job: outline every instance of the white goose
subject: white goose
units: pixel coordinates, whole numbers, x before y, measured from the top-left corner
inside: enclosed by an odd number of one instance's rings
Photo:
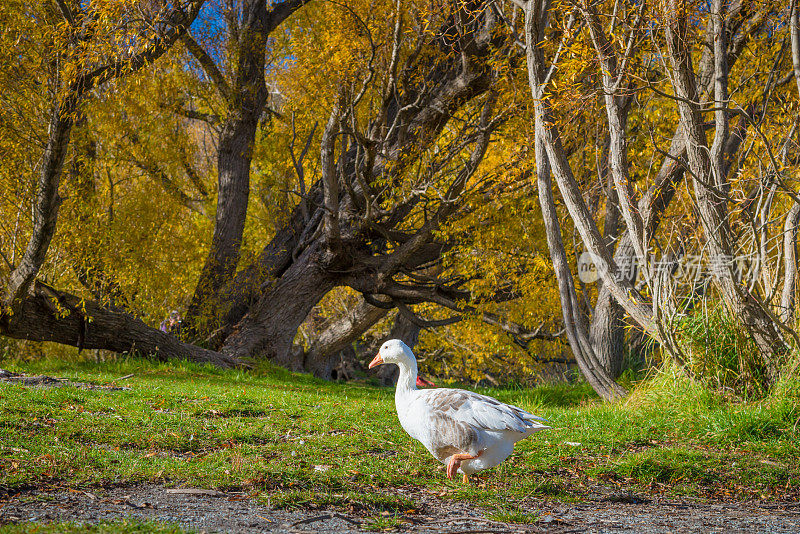
[[[385,363],[398,365],[400,371],[395,396],[396,409],[402,427],[412,437],[421,442],[432,455],[447,466],[446,471],[448,479],[452,479],[456,472],[463,473],[463,482],[468,483],[468,475],[498,465],[512,453],[514,444],[538,431],[551,428],[541,423],[545,420],[517,407],[502,403],[496,399],[465,390],[440,388],[421,390],[416,388],[417,368],[416,358],[410,348],[400,340],[392,339],[384,343],[376,356],[369,365],[369,369]]]

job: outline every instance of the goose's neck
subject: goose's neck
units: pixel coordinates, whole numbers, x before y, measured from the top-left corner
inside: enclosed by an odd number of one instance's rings
[[[418,371],[417,365],[415,361],[409,363],[405,362],[401,362],[398,364],[399,370],[399,375],[396,390],[396,395],[417,389],[416,382]]]

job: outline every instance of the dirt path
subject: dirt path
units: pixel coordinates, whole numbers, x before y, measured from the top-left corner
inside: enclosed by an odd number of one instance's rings
[[[157,485],[144,484],[100,489],[43,491],[31,490],[0,497],[0,523],[71,521],[93,522],[131,517],[173,522],[204,532],[356,533],[380,530],[380,518],[389,518],[350,511],[318,509],[280,510],[239,493],[227,493],[203,490],[172,489]],[[573,532],[618,533],[703,532],[800,533],[800,503],[753,503],[707,504],[662,500],[645,503],[619,502],[598,500],[573,504],[538,501],[529,501],[530,512],[540,514],[538,522],[530,524],[510,524],[487,519],[483,512],[467,503],[440,499],[434,495],[406,490],[406,495],[420,505],[420,513],[398,516],[399,522],[395,529],[404,532],[424,532],[446,534],[525,532],[569,533]]]

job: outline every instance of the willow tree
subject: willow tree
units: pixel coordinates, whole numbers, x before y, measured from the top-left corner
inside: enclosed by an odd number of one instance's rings
[[[795,198],[792,186],[784,177],[788,166],[775,158],[776,146],[787,147],[793,134],[779,110],[786,98],[786,82],[788,27],[778,24],[784,5],[716,2],[708,12],[689,2],[662,4],[576,2],[567,10],[553,8],[548,1],[523,3],[529,79],[536,112],[537,163],[543,210],[553,202],[548,196],[550,170],[585,249],[593,255],[602,284],[594,310],[593,324],[590,329],[577,309],[576,293],[568,264],[560,268],[564,314],[573,318],[572,348],[594,373],[605,397],[615,395],[603,375],[619,373],[623,310],[632,322],[694,373],[692,348],[681,332],[681,322],[691,315],[694,304],[715,292],[740,332],[751,339],[768,382],[775,377],[795,326],[780,321],[775,288],[780,270],[778,256],[790,257],[794,236],[772,227],[771,217],[786,217],[785,228],[793,228],[795,217],[778,198]],[[606,197],[605,218],[596,218],[588,202],[586,185],[575,178],[576,161],[571,161],[563,147],[562,112],[563,77],[576,69],[585,74],[589,57],[599,67],[591,82],[577,89],[597,93],[605,112],[606,164],[598,165]],[[735,258],[747,255],[759,257],[748,278],[742,280]],[[695,261],[699,274],[686,284],[676,281],[675,272]],[[751,39],[773,54],[741,61]],[[551,254],[559,255],[561,236],[556,225],[551,233]],[[788,263],[783,276],[790,287],[797,266]],[[668,115],[672,117],[673,130],[653,128]],[[727,84],[735,76],[739,96],[731,97]],[[677,187],[687,175],[691,177],[684,194]],[[706,138],[710,118],[713,126],[713,141]],[[777,248],[768,244],[777,239],[785,243]],[[631,127],[630,115],[636,116],[636,127]],[[622,270],[623,261],[636,268]],[[554,210],[548,224],[556,224]],[[630,158],[634,146],[638,160]]]
[[[215,88],[214,111],[202,107],[187,86],[188,100],[159,102],[186,120],[172,123],[193,134],[216,135],[217,207],[209,252],[189,309],[189,339],[217,350],[205,350],[149,328],[133,316],[113,305],[121,300],[101,293],[119,290],[119,284],[84,284],[102,300],[91,302],[37,282],[44,292],[31,313],[15,315],[17,325],[5,330],[8,334],[123,351],[135,348],[158,354],[233,365],[243,357],[267,357],[292,368],[304,365],[290,349],[299,325],[318,301],[333,288],[347,286],[359,291],[372,307],[397,307],[413,317],[410,306],[429,301],[461,311],[468,294],[460,277],[449,280],[435,276],[442,253],[453,245],[437,233],[448,220],[460,216],[466,192],[473,188],[492,135],[504,123],[507,104],[495,87],[507,59],[508,39],[499,29],[491,3],[402,6],[398,3],[330,5],[319,11],[342,21],[341,26],[304,28],[302,18],[294,28],[273,32],[303,5],[298,1],[267,6],[263,1],[221,6],[227,33],[207,33],[170,19],[169,45],[180,39],[192,59],[186,70],[175,69],[175,76],[203,72],[200,81]],[[146,153],[155,131],[109,128],[103,133],[104,143],[80,142],[80,150],[92,158],[116,158],[117,167],[108,166],[110,207],[114,207],[112,174],[146,179],[202,218],[210,211],[204,202],[186,197],[173,170],[181,169],[201,192],[208,182],[196,177],[197,165],[177,146],[174,158],[159,160]],[[283,157],[296,177],[294,204],[283,223],[248,264],[239,265],[248,219],[253,154],[269,142],[271,121],[277,138],[291,124],[291,140]],[[330,89],[316,98],[314,112],[325,113],[299,135],[286,107],[267,107],[267,77],[292,76],[307,51],[316,57],[308,78]],[[304,39],[324,29],[333,37],[342,53],[334,62],[324,56],[327,48],[313,50]],[[108,116],[129,118],[149,107],[110,107],[121,100],[110,95],[104,102],[112,109]],[[66,10],[62,16],[79,26],[93,14]],[[271,64],[268,58],[280,46],[291,63]],[[96,108],[80,125],[88,130],[101,116]],[[147,61],[133,62],[130,69],[117,68],[119,75],[141,69]],[[81,161],[75,160],[74,176],[82,176]],[[132,21],[123,30],[143,33]],[[140,298],[129,293],[127,305]],[[272,78],[270,91],[280,93]],[[146,46],[132,37],[126,42]],[[108,265],[107,279],[115,278]],[[163,30],[156,21],[145,22]]]
[[[28,190],[11,187],[19,196],[8,195],[4,212],[17,214],[15,228],[6,228],[4,280],[0,326],[4,335],[19,338],[60,342],[88,348],[108,348],[122,352],[135,348],[154,352],[164,347],[180,356],[201,361],[233,363],[211,352],[186,345],[172,337],[149,327],[132,315],[54,288],[37,279],[57,229],[59,208],[63,201],[59,189],[72,130],[93,90],[111,81],[134,73],[148,66],[169,50],[197,16],[203,4],[201,0],[183,3],[111,2],[101,5],[57,2],[52,6],[11,2],[3,5],[3,17],[12,23],[3,35],[8,56],[3,81],[13,113],[5,114],[2,126],[10,142],[17,142],[16,151],[39,151],[39,157],[27,172],[35,185]],[[7,183],[13,183],[19,170],[13,166],[2,170]],[[44,115],[27,117],[24,111],[28,100],[35,102],[32,110]],[[21,206],[30,203],[31,220],[23,219]],[[23,39],[27,45],[22,53],[14,52]],[[20,117],[33,121],[28,126],[20,123]],[[42,137],[28,137],[31,130]]]

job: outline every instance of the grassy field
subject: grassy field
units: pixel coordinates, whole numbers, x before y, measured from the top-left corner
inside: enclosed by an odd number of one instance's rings
[[[432,493],[446,499],[467,499],[485,507],[502,520],[524,521],[524,508],[518,505],[527,497],[576,501],[597,490],[693,496],[712,499],[797,499],[800,489],[800,383],[783,383],[771,397],[757,402],[738,402],[725,399],[666,372],[638,385],[624,403],[605,405],[584,385],[563,385],[525,390],[480,390],[548,418],[555,428],[519,443],[508,461],[478,477],[470,487],[446,479],[442,466],[401,430],[394,411],[393,390],[362,384],[329,383],[267,367],[249,371],[223,371],[186,364],[160,364],[134,358],[109,364],[47,362],[1,365],[12,371],[53,376],[98,385],[117,384],[130,390],[29,387],[0,383],[0,492],[33,487],[75,487],[148,481],[171,485],[245,491],[278,507],[321,505],[366,506],[390,511],[414,509],[414,500],[391,491],[399,486]]]

